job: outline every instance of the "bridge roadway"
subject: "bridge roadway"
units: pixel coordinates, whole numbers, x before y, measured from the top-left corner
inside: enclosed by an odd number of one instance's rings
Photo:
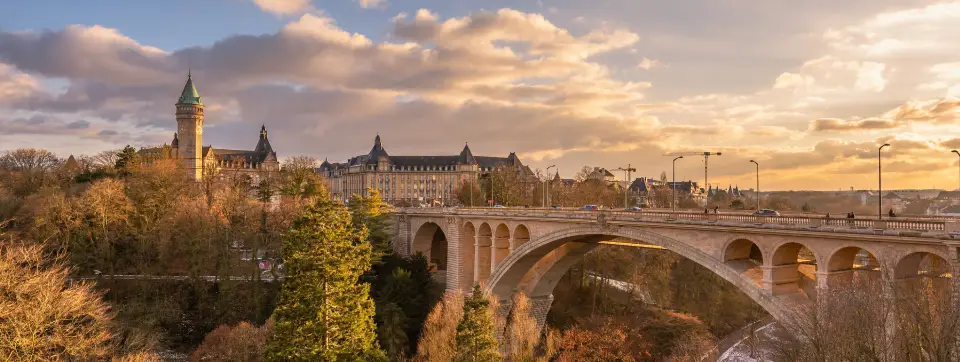
[[[508,311],[510,295],[521,290],[532,299],[534,316],[542,326],[553,298],[552,290],[561,277],[585,254],[603,243],[615,240],[621,244],[652,245],[668,249],[696,262],[730,282],[778,319],[784,319],[797,304],[806,303],[819,293],[855,280],[874,279],[883,281],[884,288],[877,295],[891,296],[897,281],[913,278],[950,278],[954,294],[959,294],[960,268],[960,219],[934,218],[851,219],[796,215],[772,217],[741,214],[655,211],[593,211],[517,208],[407,208],[395,210],[394,246],[400,254],[424,253],[438,268],[437,276],[449,291],[466,291],[478,282],[501,299],[502,312]]]

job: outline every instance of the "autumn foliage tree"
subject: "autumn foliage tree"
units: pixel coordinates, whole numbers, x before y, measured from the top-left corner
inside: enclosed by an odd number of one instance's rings
[[[444,362],[453,360],[456,350],[456,344],[457,326],[463,315],[463,298],[459,292],[452,292],[444,295],[441,302],[437,304],[427,317],[424,323],[421,337],[418,342],[417,353],[413,361],[422,362]]]
[[[116,335],[108,305],[102,301],[99,294],[93,291],[90,284],[79,282],[67,283],[69,269],[56,262],[51,262],[44,257],[42,246],[0,242],[0,360],[9,361],[92,360],[126,360],[124,353],[129,347],[112,338]],[[132,352],[141,357],[140,361],[155,361],[157,357],[142,351]]]
[[[267,341],[272,332],[273,326],[273,319],[259,327],[244,321],[232,326],[228,325],[220,325],[205,337],[203,343],[191,354],[190,361],[195,362],[205,361],[210,362],[258,362],[262,360]]]

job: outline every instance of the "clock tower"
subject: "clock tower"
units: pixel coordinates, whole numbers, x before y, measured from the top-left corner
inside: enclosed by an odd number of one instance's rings
[[[196,180],[200,180],[203,175],[202,131],[204,115],[204,106],[192,80],[192,74],[188,71],[188,78],[181,95],[176,105],[176,118],[178,125],[178,150],[177,155],[181,160],[183,166],[186,170],[188,175]]]

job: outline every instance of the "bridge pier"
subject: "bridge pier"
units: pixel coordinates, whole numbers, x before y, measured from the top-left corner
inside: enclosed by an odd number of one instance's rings
[[[536,323],[536,330],[541,333],[546,323],[547,316],[554,300],[553,294],[537,296],[530,296],[528,301],[530,313]],[[506,322],[512,307],[512,297],[505,299],[500,299],[499,304],[496,311],[497,315],[495,319],[495,330],[494,334],[497,339],[502,341],[502,338],[506,331]]]
[[[460,225],[460,219],[453,217],[447,217],[447,233],[445,233],[447,241],[447,259],[445,285],[445,290],[450,291],[456,291],[462,289],[468,288],[461,285],[461,275],[462,271],[461,267],[461,245],[460,238],[461,234]]]
[[[793,263],[795,264],[788,264],[772,266],[760,266],[763,272],[762,285],[764,292],[771,295],[783,291],[789,291],[788,287],[780,287],[791,284],[796,284],[800,279],[800,275],[797,268],[799,264]]]

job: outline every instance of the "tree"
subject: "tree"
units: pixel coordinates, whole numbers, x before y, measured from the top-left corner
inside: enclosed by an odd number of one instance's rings
[[[128,145],[121,150],[116,159],[114,167],[121,176],[125,176],[130,175],[140,162],[139,156],[134,148]]]
[[[456,351],[453,360],[457,362],[475,362],[502,361],[502,357],[498,349],[498,343],[494,335],[494,326],[492,313],[489,300],[481,291],[479,285],[474,285],[470,298],[465,300],[463,308],[463,316],[457,327],[456,342]]]
[[[23,197],[38,191],[46,185],[54,181],[53,170],[61,164],[61,160],[48,150],[27,148],[29,149],[17,149],[0,156],[0,171],[7,171],[9,174],[5,176],[0,172],[0,183],[8,184],[15,195]]]
[[[385,358],[376,341],[374,319],[374,304],[369,295],[369,285],[358,282],[361,275],[371,268],[371,246],[366,240],[366,227],[354,228],[349,212],[339,201],[317,200],[314,204],[307,206],[302,215],[285,235],[283,247],[287,277],[283,283],[279,302],[274,312],[275,332],[268,344],[267,361],[339,361],[376,360]]]
[[[407,319],[401,308],[394,303],[378,304],[377,314],[382,323],[378,328],[378,335],[385,349],[388,356],[394,359],[400,359],[407,355],[409,340],[405,330],[407,327]]]
[[[393,252],[385,255],[381,263],[373,267],[372,292],[377,304],[377,323],[381,327],[388,323],[388,319],[395,318],[382,313],[388,304],[393,304],[401,310],[406,321],[405,333],[407,341],[415,343],[419,340],[423,326],[428,315],[440,298],[441,288],[433,279],[429,263],[423,254],[418,253],[410,257],[400,256]],[[414,351],[415,344],[408,346],[407,350]]]
[[[268,320],[266,324],[258,327],[245,321],[239,323],[234,326],[224,325],[219,326],[205,337],[202,344],[191,354],[190,361],[195,362],[203,361],[216,362],[259,362],[263,356],[267,340],[272,332],[273,320]]]
[[[74,252],[83,252],[78,256],[91,255],[96,261],[96,266],[107,267],[111,275],[116,273],[117,263],[116,251],[128,229],[129,213],[133,210],[133,206],[124,191],[124,183],[116,179],[103,179],[93,183],[87,191],[80,197],[80,204],[88,224],[86,243],[79,249],[73,249]]]
[[[529,205],[530,201],[526,194],[528,186],[520,170],[511,165],[497,165],[491,172],[487,174],[485,181],[485,188],[494,202],[505,206],[516,206]]]
[[[482,206],[486,205],[486,201],[484,198],[485,193],[480,187],[480,183],[476,181],[463,180],[454,191],[454,196],[459,203],[464,206]],[[472,196],[472,202],[470,201]]]
[[[421,304],[424,296],[411,277],[410,273],[402,268],[396,268],[386,277],[386,281],[376,294],[377,308],[378,312],[376,317],[379,325],[379,334],[382,344],[391,357],[407,355],[409,339],[407,332],[408,323],[407,310],[415,311],[417,305]]]
[[[67,284],[68,269],[56,263],[50,265],[43,257],[42,247],[38,245],[0,245],[0,319],[0,359],[10,361],[93,360],[108,359],[112,352],[110,342],[111,337],[109,308],[92,289],[90,284],[80,282]]]
[[[286,159],[283,163],[282,168],[284,176],[284,182],[281,188],[282,192],[286,195],[292,196],[298,201],[303,197],[312,197],[322,193],[320,184],[316,174],[317,161],[315,158],[307,156],[295,156]]]
[[[814,211],[814,210],[808,202],[804,202],[804,203],[801,207],[801,211],[804,212],[809,212]]]
[[[742,200],[738,199],[736,199],[731,202],[731,208],[737,210],[741,210],[745,208],[745,206]]]
[[[367,231],[367,239],[373,247],[372,252],[372,264],[379,264],[385,255],[392,252],[387,224],[387,213],[390,209],[389,205],[382,201],[378,191],[368,187],[366,196],[354,194],[349,203],[349,207],[352,223],[355,228],[365,228]]]
[[[461,292],[452,292],[444,295],[441,302],[437,304],[429,314],[423,325],[423,332],[418,342],[417,354],[413,361],[422,362],[444,362],[453,360],[456,350],[456,344],[457,326],[463,315],[464,307]]]
[[[762,200],[762,207],[775,210],[791,210],[795,209],[794,205],[786,197],[774,195],[771,195]]]
[[[506,345],[507,359],[513,362],[532,362],[536,360],[535,349],[538,339],[539,333],[536,322],[532,317],[529,300],[523,292],[517,292],[514,296],[512,301],[511,310],[507,319],[505,331],[504,341]]]

